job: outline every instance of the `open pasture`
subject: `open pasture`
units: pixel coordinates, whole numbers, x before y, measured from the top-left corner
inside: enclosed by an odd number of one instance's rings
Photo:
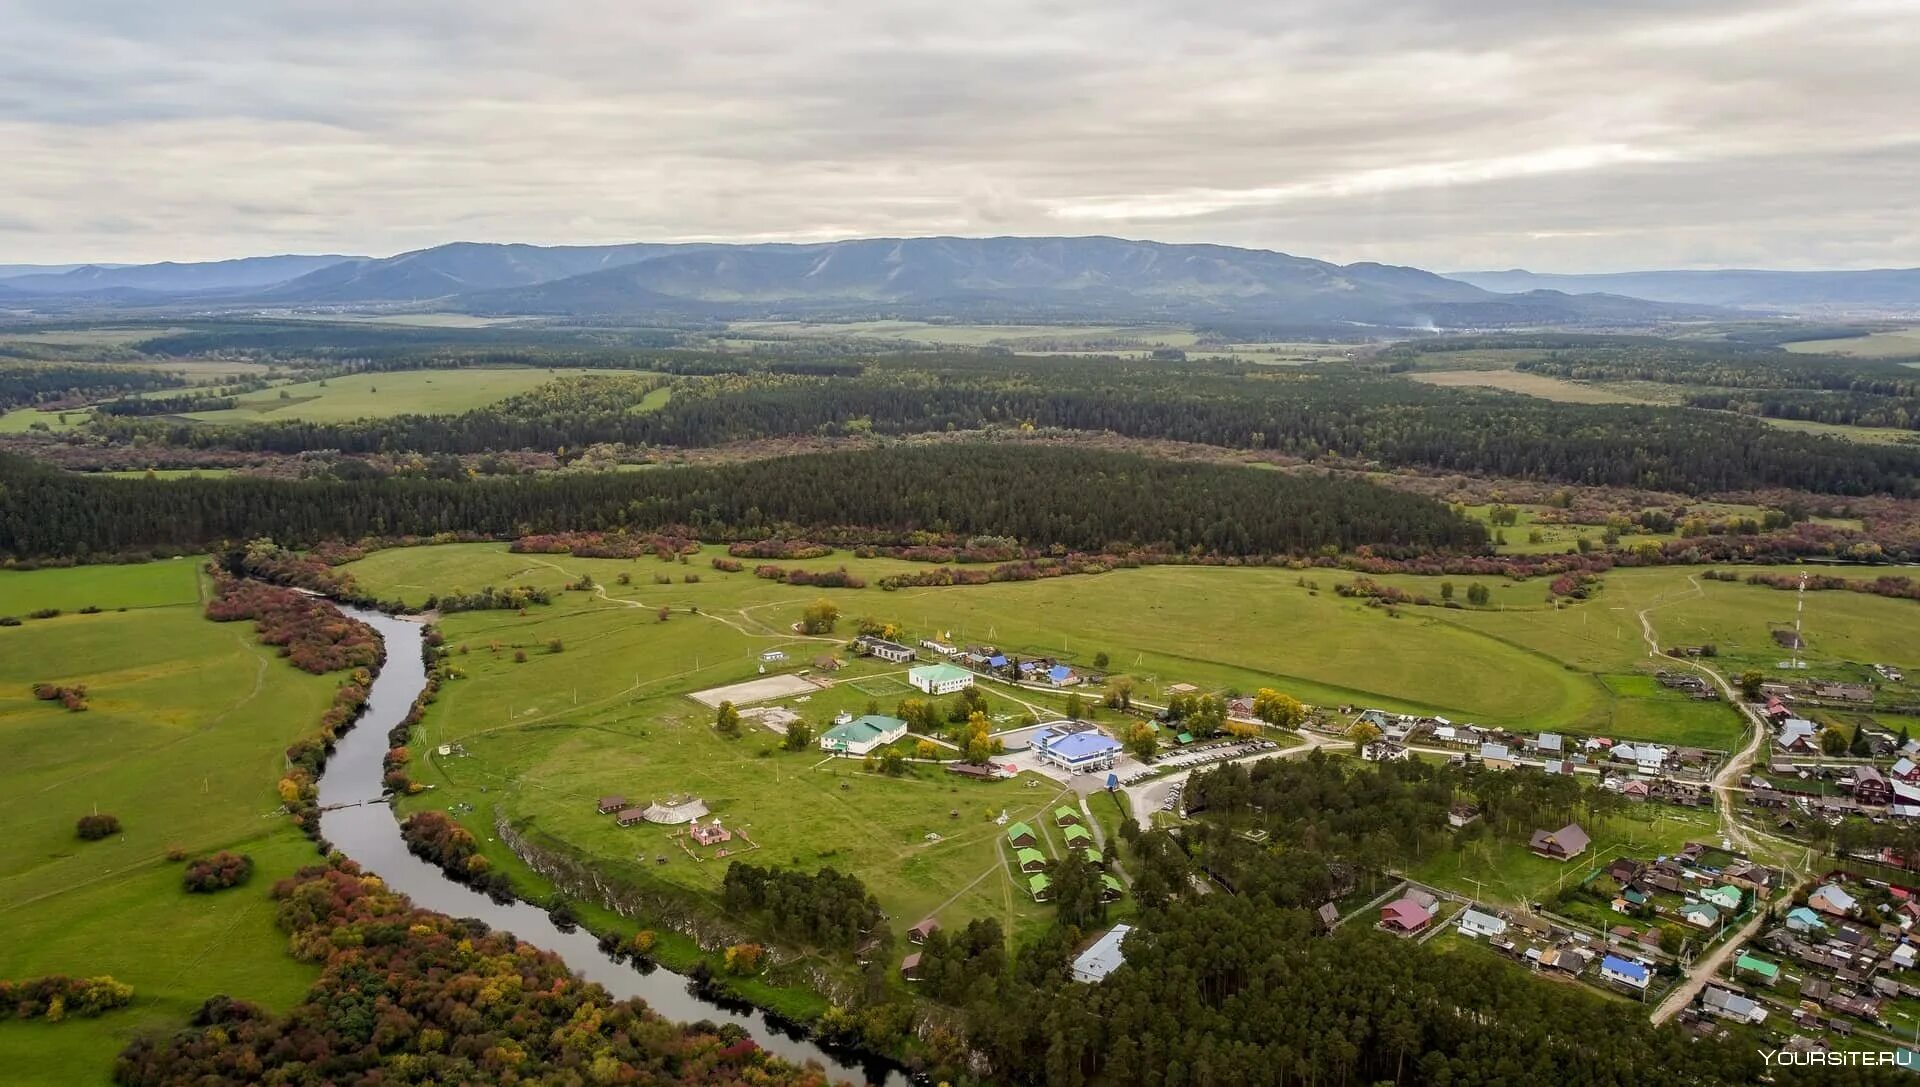
[[[30,606],[129,608],[35,620],[0,632],[0,827],[0,977],[109,974],[135,987],[135,1004],[104,1016],[56,1024],[0,1022],[0,1045],[8,1083],[107,1082],[113,1057],[137,1031],[176,1029],[206,997],[220,992],[278,1007],[292,1003],[316,973],[287,954],[268,893],[273,883],[316,857],[312,847],[279,812],[275,788],[286,745],[310,728],[329,702],[336,679],[299,673],[256,642],[250,623],[216,624],[201,617],[194,560],[164,563],[0,573],[0,614]],[[181,867],[165,857],[176,846],[195,856],[228,847],[252,855],[256,874],[246,886],[216,895],[190,895],[181,888]],[[78,713],[33,697],[28,688],[39,682],[86,685],[89,709]],[[86,843],[75,836],[74,820],[95,810],[119,817],[122,834]]]
[[[1543,580],[1385,575],[1376,579],[1439,599],[1441,581],[1453,581],[1458,600],[1477,579],[1492,593],[1486,608],[1375,608],[1333,592],[1355,575],[1339,570],[1161,566],[1031,582],[884,591],[795,587],[706,567],[703,553],[688,564],[510,554],[501,545],[453,545],[379,552],[348,567],[364,587],[418,603],[437,591],[527,583],[558,589],[584,572],[593,575],[601,593],[566,593],[562,603],[521,616],[476,612],[449,618],[450,639],[528,646],[537,665],[571,671],[575,636],[637,646],[620,658],[645,664],[600,668],[578,678],[582,701],[676,682],[685,692],[754,677],[763,649],[782,648],[796,669],[843,644],[854,619],[865,616],[901,624],[911,639],[934,634],[959,643],[988,643],[1022,656],[1058,656],[1086,668],[1103,652],[1111,672],[1135,678],[1138,698],[1155,702],[1172,683],[1189,682],[1205,690],[1248,692],[1271,685],[1319,705],[1359,704],[1525,729],[1554,729],[1725,748],[1741,732],[1738,717],[1725,705],[1699,704],[1663,690],[1621,693],[1603,681],[1669,666],[1649,657],[1638,616],[1645,608],[1662,644],[1715,642],[1727,666],[1772,656],[1771,623],[1792,613],[1792,594],[1762,587],[1699,580],[1697,567],[1615,569],[1592,600],[1553,606]],[[1835,591],[1809,599],[1810,659],[1816,668],[1849,660],[1910,663],[1912,603]],[[840,605],[842,633],[811,641],[791,632],[805,604],[824,596]],[[838,554],[803,564],[808,569],[845,567],[866,578],[921,565]],[[486,710],[497,721],[508,703],[545,713],[559,709],[558,684],[536,691],[530,684]],[[581,632],[567,635],[567,653],[548,661],[540,647],[563,623]],[[1883,568],[1821,567],[1844,576],[1872,576]],[[658,625],[655,611],[669,606],[671,622]]]
[[[235,408],[191,413],[186,417],[203,422],[230,424],[280,420],[339,422],[404,414],[454,414],[491,404],[562,377],[604,375],[606,371],[534,368],[477,368],[456,370],[426,370],[357,374],[283,385],[240,397]]]
[[[1911,357],[1920,359],[1920,328],[1906,328],[1871,333],[1867,336],[1794,342],[1783,345],[1790,352],[1810,354],[1830,354],[1864,358],[1888,358]]]

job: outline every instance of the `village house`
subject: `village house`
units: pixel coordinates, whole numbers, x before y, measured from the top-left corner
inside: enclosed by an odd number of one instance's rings
[[[1602,978],[1633,989],[1643,991],[1647,988],[1650,978],[1650,971],[1644,964],[1612,955],[1607,955],[1602,959],[1601,970]]]
[[[1705,929],[1714,927],[1719,922],[1720,912],[1713,904],[1705,902],[1693,902],[1682,906],[1678,912],[1682,920],[1695,927]]]
[[[1034,848],[1023,848],[1016,851],[1016,859],[1021,871],[1028,874],[1040,872],[1047,868],[1050,863],[1046,855]]]
[[[1590,845],[1589,836],[1576,824],[1570,824],[1556,831],[1535,830],[1528,847],[1536,854],[1548,859],[1567,861],[1583,853]]]
[[[1380,928],[1403,935],[1415,933],[1425,928],[1437,913],[1438,903],[1434,896],[1424,891],[1413,891],[1381,908]]]
[[[1884,775],[1876,767],[1859,765],[1852,768],[1851,783],[1856,803],[1873,806],[1885,806],[1893,801],[1892,787]]]
[[[915,659],[917,651],[907,646],[871,635],[862,635],[855,639],[855,647],[858,653],[894,663],[905,663]]]
[[[1830,682],[1815,682],[1812,688],[1814,696],[1819,698],[1860,703],[1871,703],[1874,698],[1873,688],[1865,684]]]
[[[1454,828],[1462,828],[1476,821],[1480,816],[1480,812],[1474,805],[1467,803],[1457,803],[1450,808],[1448,816],[1449,825]]]
[[[1835,917],[1847,917],[1852,915],[1857,907],[1857,900],[1837,884],[1829,883],[1819,887],[1809,895],[1808,906],[1821,913]]]
[[[863,757],[878,748],[902,739],[907,733],[907,721],[886,715],[869,714],[856,718],[848,723],[836,725],[821,735],[819,742],[820,749],[828,754],[852,757]]]
[[[1734,972],[1771,987],[1776,984],[1780,975],[1780,969],[1778,965],[1743,952],[1736,958]]]
[[[1743,898],[1743,893],[1740,888],[1726,884],[1701,891],[1702,899],[1727,912],[1738,912]]]
[[[616,819],[617,824],[623,827],[635,825],[645,821],[643,809],[635,808],[628,808],[618,812]]]
[[[1037,843],[1037,837],[1033,829],[1024,822],[1015,822],[1006,829],[1006,838],[1009,845],[1017,849],[1034,847]]]
[[[1363,746],[1361,752],[1363,760],[1379,762],[1388,761],[1405,761],[1412,757],[1410,749],[1403,745],[1382,739],[1369,742]]]
[[[1636,801],[1644,801],[1650,798],[1651,786],[1647,781],[1637,779],[1628,781],[1621,785],[1620,792],[1624,798]]]
[[[1063,827],[1073,824],[1082,823],[1082,813],[1076,808],[1064,804],[1056,807],[1053,812],[1056,824]]]
[[[1463,935],[1470,937],[1501,937],[1508,931],[1508,923],[1499,917],[1469,908],[1461,914],[1458,923],[1458,931]]]
[[[1505,771],[1513,769],[1515,762],[1509,750],[1505,745],[1496,743],[1483,743],[1480,748],[1479,757],[1482,766],[1488,769]]]
[[[901,971],[904,978],[909,981],[917,981],[919,968],[922,960],[922,952],[911,952],[902,960]]]
[[[909,670],[908,677],[909,684],[922,692],[936,697],[952,694],[973,686],[975,681],[974,674],[960,667],[948,664],[935,664],[914,667]]]
[[[1766,1017],[1766,1010],[1750,998],[1715,986],[1707,986],[1701,997],[1702,1006],[1708,1013],[1719,1018],[1754,1024],[1762,1023]]]
[[[907,938],[910,943],[918,945],[924,944],[934,931],[940,927],[939,921],[933,917],[928,917],[919,922],[907,931]]]
[[[625,797],[611,796],[600,798],[597,805],[597,811],[601,814],[610,814],[621,810],[626,807]]]
[[[1029,877],[1028,885],[1031,897],[1037,902],[1044,902],[1049,898],[1051,882],[1048,876],[1043,873],[1035,873]]]
[[[1920,764],[1903,755],[1891,767],[1889,773],[1892,778],[1898,781],[1909,784],[1920,784]]]
[[[1818,752],[1818,726],[1807,719],[1789,717],[1781,723],[1775,741],[1778,750],[1800,754],[1814,754]]]

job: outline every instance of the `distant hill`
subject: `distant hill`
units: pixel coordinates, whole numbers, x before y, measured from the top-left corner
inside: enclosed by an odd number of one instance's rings
[[[587,247],[461,242],[386,257],[278,256],[199,264],[93,266],[0,279],[10,303],[50,312],[126,307],[162,310],[181,301],[196,307],[432,307],[488,314],[598,318],[948,318],[964,320],[1094,320],[1218,322],[1343,334],[1369,329],[1642,325],[1707,312],[1695,307],[1603,294],[1534,290],[1509,295],[1414,268],[1371,263],[1341,265],[1272,251],[1203,244],[1177,245],[1103,237],[873,238],[814,244],[638,243]]]
[[[59,275],[76,269],[91,266],[84,264],[0,264],[0,280],[32,275]],[[125,267],[122,265],[92,265],[96,267]]]
[[[666,244],[644,243],[598,246],[554,246],[460,242],[385,258],[359,258],[290,279],[269,292],[266,298],[287,303],[390,302],[430,300],[473,291],[527,286],[573,277],[631,263],[684,247]]]
[[[1536,273],[1520,270],[1448,273],[1449,278],[1493,291],[1510,292],[1549,289],[1571,292],[1603,292],[1674,303],[1751,308],[1814,306],[1920,307],[1920,268],[1853,271],[1679,270],[1597,274]]]
[[[690,246],[640,255],[640,259],[591,273],[513,288],[462,292],[449,303],[470,312],[603,317],[676,314],[734,317],[861,315],[989,317],[1002,319],[1080,317],[1199,320],[1228,317],[1361,325],[1473,327],[1519,323],[1645,322],[1681,313],[1678,309],[1615,298],[1599,302],[1550,292],[1515,300],[1418,269],[1369,263],[1341,265],[1271,251],[1086,237],[1082,238],[946,238],[872,239],[805,245]]]
[[[334,255],[279,255],[197,263],[168,262],[123,266],[85,265],[62,272],[43,272],[7,277],[3,280],[11,290],[23,293],[54,295],[94,294],[119,289],[166,293],[251,290],[266,287],[327,267],[362,258]]]

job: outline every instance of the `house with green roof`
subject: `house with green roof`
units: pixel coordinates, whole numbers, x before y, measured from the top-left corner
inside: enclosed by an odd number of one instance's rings
[[[1053,813],[1058,825],[1063,826],[1079,823],[1081,819],[1081,814],[1076,808],[1066,805],[1061,805],[1056,807]]]
[[[1048,896],[1051,883],[1050,879],[1044,874],[1035,874],[1030,877],[1028,883],[1031,895],[1036,902],[1045,902]]]
[[[975,679],[973,672],[950,664],[931,664],[910,668],[908,675],[909,684],[916,689],[933,696],[941,696],[954,693],[973,686]]]
[[[1770,986],[1776,983],[1779,977],[1780,970],[1779,966],[1743,952],[1737,959],[1734,967],[1735,973],[1744,973]]]
[[[1046,868],[1050,862],[1046,855],[1035,849],[1025,848],[1017,851],[1016,859],[1022,872],[1031,873],[1040,871]]]
[[[1104,863],[1104,856],[1099,848],[1092,846],[1087,846],[1084,851],[1085,859],[1090,863],[1096,866],[1102,866]]]
[[[886,715],[868,714],[841,725],[837,725],[821,735],[819,742],[821,749],[829,754],[853,757],[863,757],[878,748],[902,739],[907,734],[907,724],[904,720]]]
[[[1086,827],[1075,824],[1065,827],[1064,837],[1068,846],[1089,845],[1093,843],[1094,837]]]
[[[1101,896],[1102,901],[1114,901],[1124,896],[1124,886],[1116,877],[1110,874],[1103,874],[1101,878],[1102,883]]]
[[[1034,830],[1026,822],[1016,822],[1006,829],[1006,838],[1010,846],[1017,848],[1031,847],[1037,844],[1038,839]]]
[[[1731,913],[1739,910],[1743,896],[1741,890],[1731,884],[1724,884],[1701,892],[1701,898]]]

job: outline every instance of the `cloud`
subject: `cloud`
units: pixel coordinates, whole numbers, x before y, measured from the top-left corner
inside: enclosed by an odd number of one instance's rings
[[[1323,0],[1147,0],[1102,5],[1085,0],[774,0],[698,7],[655,0],[177,3],[6,1],[8,31],[0,35],[1,261],[201,259],[283,250],[387,252],[463,239],[557,242],[821,238],[866,235],[1096,232],[1279,248],[1334,260],[1373,259],[1452,269],[1484,265],[1606,269],[1717,262],[1779,266],[1920,264],[1920,209],[1909,193],[1920,170],[1920,85],[1910,73],[1920,34],[1911,0],[1627,0],[1611,3],[1396,0],[1362,7]]]

